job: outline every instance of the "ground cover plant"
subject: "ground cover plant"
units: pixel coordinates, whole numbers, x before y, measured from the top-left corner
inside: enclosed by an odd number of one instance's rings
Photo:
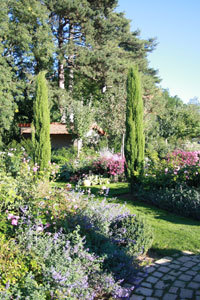
[[[151,228],[143,220],[130,213],[126,208],[119,205],[109,203],[106,199],[103,201],[93,200],[93,196],[79,192],[72,191],[70,184],[63,189],[50,185],[46,178],[54,177],[57,170],[56,165],[50,164],[46,170],[40,171],[39,167],[32,163],[31,159],[26,156],[23,149],[18,157],[19,163],[14,171],[8,173],[6,162],[9,157],[14,158],[16,149],[1,153],[1,175],[0,182],[1,196],[0,216],[1,214],[0,231],[1,240],[0,257],[1,268],[0,275],[0,299],[66,299],[96,299],[126,299],[132,290],[121,286],[123,282],[130,282],[134,288],[133,282],[137,276],[137,266],[135,256],[146,252],[152,243],[153,236]],[[46,177],[45,171],[50,175]]]

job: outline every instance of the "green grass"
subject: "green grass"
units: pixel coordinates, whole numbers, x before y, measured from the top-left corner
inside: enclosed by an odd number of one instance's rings
[[[145,218],[154,230],[154,241],[151,250],[152,254],[154,253],[161,256],[166,255],[170,255],[177,252],[187,250],[196,253],[200,252],[200,221],[196,221],[188,218],[182,217],[177,215],[155,207],[138,200],[137,200],[132,196],[128,194],[128,183],[117,183],[108,185],[106,186],[110,188],[109,201],[113,202],[122,203],[126,202],[126,205],[129,209],[131,213],[139,215]],[[92,188],[92,192],[97,195],[102,186],[96,186]],[[116,195],[116,198],[112,197]]]

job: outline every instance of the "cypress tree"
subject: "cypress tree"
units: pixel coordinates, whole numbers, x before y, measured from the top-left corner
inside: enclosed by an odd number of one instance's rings
[[[33,128],[32,129],[32,140],[34,148],[34,161],[40,166],[40,170],[44,170],[48,165],[49,160],[50,161],[51,157],[51,153],[50,132],[50,117],[48,101],[48,94],[47,85],[45,77],[45,72],[43,71],[38,74],[37,78],[36,87],[36,98],[34,106]]]
[[[143,104],[141,92],[141,86],[139,74],[137,68],[130,68],[128,73],[127,84],[127,94],[126,117],[126,126],[125,147],[126,169],[126,175],[129,182],[132,191],[134,184],[138,182],[138,176],[142,174],[143,170],[144,154],[144,144],[143,121]]]

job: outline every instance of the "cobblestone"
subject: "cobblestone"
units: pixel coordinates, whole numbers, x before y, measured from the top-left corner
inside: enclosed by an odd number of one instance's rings
[[[145,268],[147,273],[147,277],[140,277],[141,281],[140,286],[134,290],[130,300],[190,300],[188,299],[196,300],[200,300],[200,255],[193,255],[190,251],[186,251],[181,254],[175,254],[170,257],[165,257],[156,261],[151,265]]]

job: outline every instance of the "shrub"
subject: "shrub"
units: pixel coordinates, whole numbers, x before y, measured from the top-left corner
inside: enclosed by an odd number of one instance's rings
[[[11,283],[9,284],[14,284],[19,280],[27,274],[28,268],[26,264],[26,256],[15,243],[14,240],[6,240],[5,236],[1,234],[0,245],[0,267],[1,265],[0,272],[0,291],[1,291],[6,288],[5,287],[7,282]]]
[[[37,226],[34,226],[21,233],[18,238],[19,244],[26,252],[29,256],[33,256],[37,262],[38,268],[28,273],[28,277],[32,281],[23,278],[18,283],[17,295],[19,295],[21,299],[27,299],[27,296],[39,295],[43,295],[41,299],[81,299],[79,300],[103,298],[104,295],[116,296],[121,292],[121,288],[115,281],[111,275],[102,271],[101,266],[104,259],[100,258],[93,254],[88,252],[88,250],[84,248],[84,240],[79,234],[79,229],[77,228],[74,232],[67,235],[62,233],[62,231],[54,233],[44,233],[37,230]],[[16,297],[16,293],[14,287],[10,283],[10,289],[12,297]],[[40,299],[39,296],[35,299]]]
[[[167,187],[159,189],[153,189],[150,191],[146,192],[143,190],[138,191],[138,196],[146,201],[151,203],[159,207],[183,216],[190,217],[200,220],[200,192],[186,185],[179,185],[179,184],[172,188]]]
[[[129,254],[138,256],[136,255],[146,254],[146,253],[151,246],[153,241],[153,233],[151,227],[146,223],[144,219],[137,217],[134,215],[125,215],[123,216],[119,216],[116,218],[114,220],[110,225],[110,233],[111,237],[114,241],[118,245],[123,248],[125,247],[128,251]]]
[[[167,159],[168,157],[168,162],[172,162],[175,165],[180,167],[185,166],[193,166],[200,162],[200,151],[190,151],[176,150],[169,154],[168,153]]]
[[[152,244],[152,232],[147,224],[142,220],[138,218],[134,217],[134,225],[128,229],[130,225],[128,222],[132,223],[133,218],[125,207],[118,204],[112,204],[105,200],[101,201],[89,201],[87,206],[72,218],[72,219],[69,223],[73,226],[80,223],[82,235],[86,236],[86,245],[93,251],[99,255],[105,255],[106,257],[103,265],[104,269],[112,272],[117,280],[124,279],[130,282],[135,272],[135,266],[132,265],[133,257],[146,252]],[[117,242],[119,237],[125,241],[123,245]],[[128,240],[135,240],[134,249],[132,246],[134,245]],[[121,223],[117,223],[117,220],[123,220],[123,226]],[[127,226],[127,233],[125,228]]]
[[[113,176],[120,175],[124,173],[124,166],[125,160],[118,154],[111,154],[108,156],[102,156],[97,160],[94,162],[93,167],[93,173],[97,174],[101,174],[107,176]]]

